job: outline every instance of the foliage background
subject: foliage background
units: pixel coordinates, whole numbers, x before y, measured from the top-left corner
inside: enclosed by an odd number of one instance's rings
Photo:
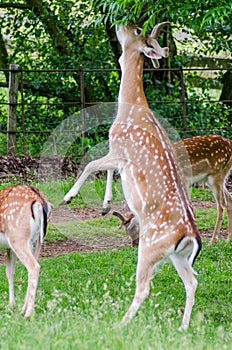
[[[118,62],[121,50],[115,35],[114,24],[119,23],[137,22],[142,26],[145,32],[151,30],[155,23],[168,19],[172,25],[160,35],[160,44],[170,46],[170,59],[161,61],[161,68],[197,67],[226,68],[227,70],[211,72],[190,72],[184,74],[185,86],[181,85],[180,71],[147,71],[144,76],[144,84],[146,95],[152,108],[168,120],[174,128],[181,129],[183,125],[181,98],[185,97],[189,132],[188,135],[211,132],[217,132],[229,137],[231,136],[231,102],[218,104],[218,100],[232,100],[231,57],[231,4],[226,1],[184,1],[137,1],[119,0],[115,1],[85,0],[78,1],[22,0],[11,2],[2,0],[0,4],[0,68],[4,71],[0,71],[0,131],[6,131],[7,119],[7,91],[9,75],[8,69],[10,63],[18,64],[27,72],[23,72],[23,95],[19,93],[18,122],[18,137],[17,146],[19,154],[23,154],[22,131],[23,122],[27,133],[27,154],[39,155],[43,145],[50,132],[65,119],[80,110],[83,99],[81,95],[81,66],[85,71],[84,75],[85,107],[101,102],[116,102],[120,77]],[[6,133],[0,133],[0,152],[6,154]],[[88,148],[96,144],[96,137],[86,135],[84,142]],[[106,126],[101,140],[107,137],[107,130],[113,117],[103,122]],[[73,148],[73,152],[81,152],[83,141]],[[145,61],[145,68],[151,68],[150,61]],[[53,69],[63,69],[63,71],[48,72]],[[96,134],[100,131],[96,129],[91,134]],[[22,99],[24,103],[22,117]],[[109,71],[100,72],[101,68]],[[187,136],[181,132],[180,137]],[[78,71],[64,71],[65,69]],[[168,104],[159,103],[164,101]]]

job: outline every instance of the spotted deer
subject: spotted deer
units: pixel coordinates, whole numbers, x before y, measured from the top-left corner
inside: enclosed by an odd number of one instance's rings
[[[122,320],[122,324],[126,324],[132,319],[143,302],[149,294],[150,279],[155,267],[168,256],[174,265],[184,284],[186,292],[186,303],[181,328],[186,330],[189,325],[197,283],[192,265],[201,249],[201,241],[191,206],[185,186],[174,160],[172,147],[164,131],[149,108],[143,89],[143,75],[144,55],[152,59],[154,66],[158,67],[158,60],[168,56],[168,47],[161,48],[157,40],[160,30],[169,23],[165,22],[154,27],[150,36],[144,35],[142,30],[135,25],[122,25],[116,28],[116,34],[122,48],[122,54],[119,61],[122,73],[118,101],[118,108],[116,118],[109,131],[109,153],[100,159],[90,162],[69,192],[64,197],[62,203],[69,203],[79,190],[90,174],[96,171],[112,170],[117,169],[121,178],[122,187],[126,202],[139,223],[140,231],[140,242],[138,250],[138,258],[136,278],[136,291],[131,305]]]
[[[217,205],[217,220],[212,234],[211,243],[215,242],[220,230],[224,211],[226,210],[228,221],[228,236],[227,241],[229,242],[231,238],[232,228],[232,197],[226,187],[226,181],[232,167],[232,141],[219,135],[213,134],[203,135],[190,137],[177,142],[173,143],[173,148],[176,154],[176,157],[184,174],[188,189],[194,184],[201,182],[205,184],[211,189]],[[123,217],[119,212],[117,215],[126,229],[126,233],[131,237],[132,246],[137,245],[139,231],[134,216]],[[107,183],[104,202],[103,203],[103,215],[111,210],[112,191],[113,171],[109,170],[107,176]],[[187,151],[188,157],[185,156]],[[115,215],[115,211],[111,214]]]
[[[212,235],[211,242],[215,242],[220,230],[224,211],[226,209],[228,220],[228,241],[230,240],[232,229],[232,197],[226,187],[226,181],[232,166],[232,141],[219,135],[210,134],[210,135],[194,136],[175,143],[174,148],[180,165],[184,173],[188,188],[199,182],[206,183],[209,188],[211,189],[217,205],[217,218],[214,230]],[[191,168],[191,172],[188,171],[189,163],[186,163],[186,157],[183,151],[182,143],[184,145],[189,157]]]
[[[15,304],[14,287],[14,281],[15,263],[18,258],[28,271],[28,285],[24,305],[22,311],[25,317],[30,317],[34,309],[34,304],[39,275],[40,266],[37,260],[39,255],[42,242],[46,233],[47,220],[51,212],[51,204],[45,196],[37,188],[30,186],[12,186],[0,191],[0,249],[7,249],[7,255],[6,273],[9,287],[9,303],[11,307]]]

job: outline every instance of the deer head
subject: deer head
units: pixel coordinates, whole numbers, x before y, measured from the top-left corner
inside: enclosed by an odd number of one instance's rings
[[[126,26],[122,25],[116,27],[116,31],[117,37],[122,46],[130,46],[130,50],[134,47],[137,52],[138,50],[138,42],[140,42],[140,46],[139,50],[147,57],[151,59],[153,64],[154,68],[159,68],[159,62],[157,61],[163,57],[168,57],[169,52],[169,48],[167,47],[162,48],[158,43],[157,39],[162,28],[169,24],[171,22],[164,22],[155,26],[149,36],[145,36],[142,29],[136,25]],[[131,37],[131,28],[133,28],[134,34],[138,39],[136,42],[135,37]]]

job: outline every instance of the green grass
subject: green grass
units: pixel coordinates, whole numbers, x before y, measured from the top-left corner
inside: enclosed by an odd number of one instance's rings
[[[126,248],[113,251],[68,254],[54,258],[45,259],[41,260],[41,272],[36,301],[36,314],[30,321],[26,321],[20,314],[20,307],[23,302],[26,285],[26,271],[21,265],[17,263],[16,280],[16,291],[17,305],[14,311],[10,310],[7,306],[8,299],[5,272],[5,266],[0,266],[1,283],[0,288],[1,300],[0,304],[1,314],[0,328],[1,336],[1,348],[8,349],[101,349],[158,349],[231,349],[232,336],[231,332],[232,318],[231,257],[232,245],[220,239],[217,244],[210,246],[205,242],[201,255],[196,262],[195,267],[199,274],[198,278],[199,284],[196,296],[196,303],[193,310],[190,328],[185,332],[179,333],[178,328],[181,321],[181,316],[178,311],[184,304],[185,295],[183,286],[177,274],[171,264],[167,264],[161,267],[155,275],[151,283],[151,290],[149,298],[145,301],[134,320],[127,327],[120,327],[119,322],[129,306],[134,293],[135,283],[135,269],[137,257],[136,248]]]
[[[119,229],[119,220],[113,216],[105,216],[98,218],[94,219],[82,220],[74,220],[51,223],[48,226],[48,232],[47,230],[45,245],[47,241],[49,242],[54,242],[63,239],[67,237],[71,239],[77,239],[81,243],[90,243],[94,244],[94,241],[99,240],[118,238],[123,239],[123,238],[127,239],[124,229]]]
[[[202,201],[214,201],[214,200],[211,189],[200,187],[194,188],[196,187],[192,187],[190,190],[190,193],[191,199],[193,202]]]
[[[79,240],[86,240],[87,235],[88,236],[93,239],[97,237],[97,238],[117,235],[119,231],[118,227],[119,225],[119,220],[114,217],[110,216],[111,217],[106,217],[94,219],[87,220],[81,221],[83,220],[77,221],[68,221],[56,223],[55,226],[62,234],[70,238],[74,238],[78,237]]]
[[[201,230],[205,230],[209,229],[213,230],[214,227],[216,222],[217,214],[217,209],[213,207],[214,208],[206,208],[208,209],[202,208],[198,208],[194,210],[195,215],[199,229]],[[224,228],[224,229],[228,227],[227,222],[227,217],[228,216],[224,215],[222,223],[222,228]]]
[[[104,177],[99,179],[93,176],[86,182],[85,182],[77,196],[71,201],[70,207],[74,208],[79,207],[102,208],[102,204],[104,196],[105,190],[105,181]],[[69,190],[75,182],[75,179],[68,180],[56,181],[49,183],[39,184],[38,186],[48,197],[52,203],[56,206],[60,203],[64,196]],[[113,195],[113,201],[115,205],[119,204],[123,199],[123,197],[120,180],[114,182],[112,187]]]
[[[20,313],[25,295],[27,276],[25,268],[18,262],[15,278],[16,307],[12,311],[8,306],[8,289],[4,265],[0,265],[0,310],[1,314],[0,327],[0,348],[13,350],[30,349],[54,350],[58,349],[131,350],[149,349],[156,350],[184,349],[211,350],[230,350],[232,342],[232,258],[232,242],[228,244],[223,238],[215,244],[210,246],[207,241],[203,241],[203,249],[195,264],[195,269],[198,273],[198,287],[189,330],[181,333],[178,330],[182,316],[179,310],[184,306],[185,296],[184,287],[172,265],[168,263],[159,268],[151,282],[150,296],[144,303],[132,322],[127,327],[120,327],[119,322],[131,303],[135,289],[135,275],[137,256],[137,248],[126,248],[97,252],[74,253],[40,260],[41,270],[36,299],[36,312],[31,320],[25,320]],[[98,219],[49,225],[47,240],[56,240],[68,235],[82,241],[118,237],[118,222],[116,218],[108,217]],[[196,215],[199,227],[203,229],[213,229],[216,218],[216,209],[196,209]],[[68,183],[48,185],[39,186],[57,205],[69,185]],[[210,193],[196,189],[193,196],[199,200],[209,200]],[[82,198],[78,198],[74,206],[86,205]],[[96,199],[101,205],[101,196],[98,189]],[[89,187],[91,183],[86,185],[87,194]]]

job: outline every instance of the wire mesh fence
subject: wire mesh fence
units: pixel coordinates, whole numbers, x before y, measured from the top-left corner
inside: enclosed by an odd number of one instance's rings
[[[9,74],[18,76],[18,87],[17,92],[13,90],[10,97],[11,84],[16,84],[10,79],[9,85],[5,83],[0,83],[1,90],[0,111],[0,146],[1,154],[7,154],[23,156],[38,156],[43,152],[44,146],[49,139],[49,153],[54,154],[76,154],[77,158],[82,158],[86,151],[94,144],[100,143],[107,138],[108,130],[113,120],[117,106],[117,93],[119,86],[119,72],[115,69],[70,69],[25,70],[20,67],[12,68],[7,71],[1,71],[1,76]],[[151,82],[151,76],[154,70],[144,69],[144,76],[145,90],[149,105],[166,129],[175,130],[181,138],[198,134],[217,133],[230,138],[231,126],[231,107],[232,101],[228,100],[220,101],[219,96],[221,85],[214,86],[214,82],[219,81],[218,76],[227,70],[218,68],[212,69],[204,68],[196,69],[179,67],[181,68],[156,70],[171,73],[178,73],[179,80],[175,87],[167,84],[171,92],[161,96],[157,95],[154,91],[154,86]],[[201,79],[201,74],[206,81],[210,77],[211,82],[202,89],[196,88],[196,82]],[[107,81],[112,81],[112,91],[108,91],[108,87],[103,85]],[[9,119],[13,117],[15,121],[12,126]],[[8,88],[8,95],[3,88]],[[157,85],[163,83],[157,80]]]

